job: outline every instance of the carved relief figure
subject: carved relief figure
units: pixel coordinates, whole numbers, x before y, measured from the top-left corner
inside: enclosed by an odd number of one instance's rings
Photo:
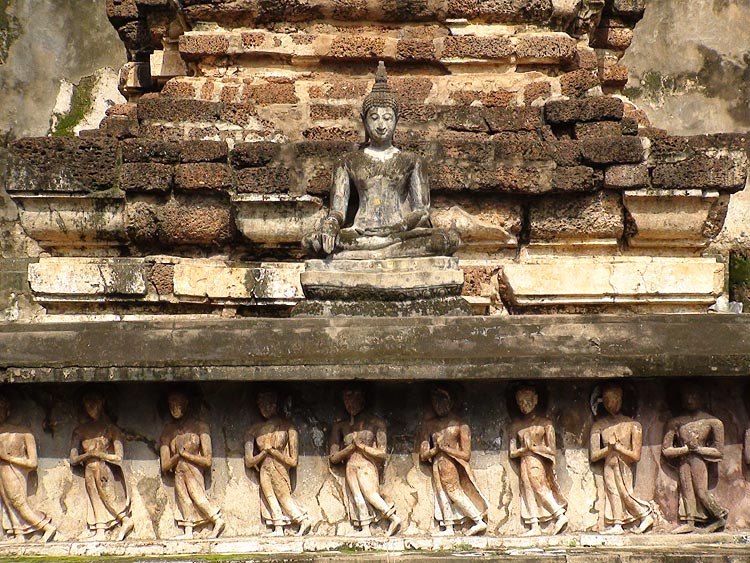
[[[26,536],[39,531],[43,532],[42,541],[47,542],[53,537],[57,530],[52,524],[50,518],[30,505],[27,494],[28,474],[37,469],[37,452],[35,439],[32,433],[27,429],[7,423],[10,412],[10,399],[2,394],[0,398],[0,499],[2,503],[2,525],[7,537],[19,541],[24,541]]]
[[[178,539],[192,539],[194,528],[210,522],[214,525],[211,537],[218,537],[223,531],[225,527],[220,508],[209,500],[205,489],[204,471],[209,470],[212,463],[212,447],[208,424],[193,415],[188,415],[189,399],[183,391],[173,390],[168,394],[168,405],[173,421],[165,426],[160,439],[160,460],[162,473],[173,471],[175,478],[175,494],[180,516],[177,521],[178,525],[184,529],[184,534]]]
[[[681,391],[681,401],[685,414],[672,419],[668,422],[662,445],[662,454],[677,463],[680,497],[679,515],[685,523],[674,530],[673,533],[688,533],[697,531],[696,522],[707,524],[699,531],[712,532],[722,529],[725,525],[728,510],[720,505],[709,491],[709,464],[717,463],[723,459],[724,435],[724,424],[717,418],[703,411],[701,392],[699,388],[692,384],[685,384]]]
[[[602,395],[602,402],[608,414],[593,423],[590,436],[590,458],[592,463],[603,461],[604,503],[605,507],[604,520],[608,528],[602,533],[622,534],[624,525],[636,523],[633,531],[641,533],[649,529],[654,523],[651,507],[648,502],[639,499],[633,495],[633,477],[630,467],[641,459],[642,429],[639,423],[621,413],[623,398],[623,389],[618,385],[612,384],[604,387]]]
[[[518,459],[520,463],[520,496],[522,521],[530,528],[525,535],[541,535],[540,523],[553,521],[552,534],[560,533],[568,523],[566,512],[567,502],[559,488],[554,471],[556,450],[555,430],[550,420],[536,412],[538,401],[537,391],[532,387],[520,387],[515,394],[515,401],[523,417],[512,425],[509,447],[509,455],[511,459]]]
[[[290,471],[298,465],[298,434],[294,425],[289,421],[278,416],[278,394],[270,389],[258,392],[257,399],[258,408],[264,420],[252,426],[245,438],[245,465],[258,471],[259,475],[261,498],[261,518],[266,525],[273,527],[272,535],[279,536],[284,535],[284,527],[293,523],[298,525],[297,535],[304,535],[310,531],[311,524],[307,513],[301,509],[292,497],[292,486]]]
[[[330,455],[329,459],[332,464],[345,463],[345,478],[349,503],[349,513],[352,524],[366,534],[370,535],[370,524],[376,520],[376,516],[390,520],[387,530],[387,536],[394,535],[401,528],[401,521],[396,512],[395,505],[384,500],[379,490],[379,471],[386,459],[387,436],[385,422],[376,416],[365,412],[365,399],[363,391],[357,387],[343,390],[342,397],[345,408],[349,415],[348,419],[334,423],[331,434],[329,448]]]
[[[417,154],[399,150],[392,143],[399,116],[399,103],[388,85],[384,65],[381,61],[377,72],[375,85],[363,103],[361,116],[366,133],[366,148],[344,156],[333,174],[329,213],[317,230],[305,236],[303,243],[312,252],[339,253],[342,258],[365,258],[369,259],[450,254],[457,248],[459,241],[458,232],[433,229],[430,220],[430,192],[424,164]],[[349,210],[351,201],[359,201],[352,219]]]
[[[435,517],[441,529],[441,535],[453,535],[455,525],[466,519],[470,519],[474,524],[467,530],[466,535],[475,535],[486,531],[487,527],[484,517],[488,508],[487,502],[478,487],[472,470],[469,463],[471,456],[471,431],[469,425],[453,412],[453,401],[449,391],[437,387],[431,393],[432,408],[437,416],[425,423],[420,441],[419,456],[421,461],[432,463],[433,485],[435,492]]]
[[[106,538],[106,531],[121,525],[117,540],[121,542],[133,529],[134,525],[130,515],[130,496],[122,468],[123,454],[123,443],[120,431],[113,423],[103,420],[105,401],[104,396],[92,391],[83,397],[83,405],[89,420],[77,426],[72,435],[71,442],[70,461],[71,465],[84,465],[84,481],[88,499],[87,525],[92,533],[85,539],[102,540]]]

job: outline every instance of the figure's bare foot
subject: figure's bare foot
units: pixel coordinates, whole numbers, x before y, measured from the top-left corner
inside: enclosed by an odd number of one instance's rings
[[[9,540],[13,543],[23,543],[27,540],[26,539],[24,535],[20,533],[19,533],[9,536]]]
[[[620,524],[616,524],[612,526],[601,531],[600,533],[604,535],[619,535],[624,533],[624,530]]]
[[[402,522],[400,518],[394,514],[391,518],[386,534],[389,537],[393,536],[400,530]]]
[[[703,532],[708,533],[712,533],[720,530],[724,528],[726,524],[726,520],[723,518],[718,518],[703,529]]]
[[[671,531],[674,534],[680,534],[693,533],[698,531],[693,522],[689,522],[680,526]]]
[[[563,512],[558,518],[555,522],[555,524],[551,535],[556,535],[560,533],[568,524],[569,520]]]
[[[303,536],[309,533],[311,529],[311,523],[309,518],[305,518],[299,521],[299,526],[298,530],[296,534],[298,536]]]
[[[480,519],[480,520],[476,522],[473,526],[466,531],[466,536],[472,536],[480,534],[486,531],[488,525],[484,521]]]
[[[367,524],[359,528],[355,528],[355,530],[354,535],[358,537],[371,537],[372,533],[369,524]]]
[[[175,540],[192,540],[193,538],[193,527],[191,526],[186,526],[183,533],[173,538]]]
[[[532,523],[530,529],[523,533],[522,536],[527,537],[536,536],[541,535],[541,529],[539,525],[540,524],[535,523],[533,525]]]
[[[57,532],[57,528],[50,523],[47,523],[42,529],[44,532],[42,539],[42,542],[49,542],[54,536]]]
[[[277,537],[284,536],[284,531],[282,526],[274,526],[272,530],[269,534],[269,536],[273,537]]]
[[[434,534],[436,536],[451,536],[455,535],[454,528],[451,524],[450,526],[445,526],[445,527]]]
[[[645,517],[641,519],[637,527],[633,528],[633,532],[639,534],[644,533],[650,529],[654,524],[654,519],[652,515],[648,513]]]
[[[210,538],[218,538],[223,532],[226,526],[225,521],[221,517],[217,517],[214,521],[212,532]],[[282,534],[283,536],[283,528],[281,528]]]
[[[133,520],[129,517],[124,517],[121,522],[121,528],[119,533],[117,537],[117,541],[123,541],[134,529],[134,524]]]
[[[96,537],[99,531],[95,530],[87,530],[77,538],[79,542],[80,541],[93,541]]]

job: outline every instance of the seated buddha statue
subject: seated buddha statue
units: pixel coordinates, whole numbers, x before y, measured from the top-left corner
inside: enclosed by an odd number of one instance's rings
[[[388,85],[384,63],[380,62],[372,92],[364,99],[361,116],[366,134],[365,147],[343,156],[334,172],[330,196],[330,209],[318,228],[304,237],[303,244],[311,253],[351,259],[376,259],[444,255],[451,255],[461,243],[457,231],[432,228],[430,217],[430,196],[428,180],[423,161],[417,154],[400,150],[392,144],[399,117],[399,102]],[[356,201],[356,213],[349,212]]]

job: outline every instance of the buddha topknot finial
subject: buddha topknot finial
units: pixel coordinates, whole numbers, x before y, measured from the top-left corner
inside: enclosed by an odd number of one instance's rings
[[[371,93],[367,96],[363,102],[362,111],[363,115],[367,113],[372,107],[391,107],[398,117],[399,111],[399,102],[388,84],[388,79],[384,61],[379,61],[378,68],[376,72],[376,78]]]

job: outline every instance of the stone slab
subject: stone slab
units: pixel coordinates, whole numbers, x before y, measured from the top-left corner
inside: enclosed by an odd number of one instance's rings
[[[635,225],[637,232],[627,238],[630,247],[703,247],[710,241],[703,233],[713,205],[718,201],[720,196],[718,191],[640,189],[642,190],[628,190],[623,193],[623,202]]]
[[[41,257],[38,263],[30,264],[28,270],[28,280],[32,290],[36,295],[79,296],[99,297],[104,296],[143,296],[147,292],[142,259],[104,258],[75,258]]]
[[[464,278],[463,271],[458,268],[458,259],[450,257],[428,257],[373,260],[360,260],[338,259],[334,256],[333,260],[308,260],[305,264],[305,270],[299,278],[307,298],[342,300],[362,299],[383,300],[427,299],[435,297],[454,296],[460,294]]]
[[[304,235],[314,229],[325,214],[321,201],[318,197],[306,196],[273,195],[255,194],[241,194],[233,197],[232,201],[236,208],[235,222],[238,228],[248,240],[260,244],[273,245],[287,243],[299,243]]]
[[[174,294],[179,297],[198,299],[225,300],[252,300],[263,299],[298,300],[303,298],[302,289],[299,283],[299,277],[304,268],[303,264],[289,263],[267,263],[252,267],[244,266],[233,266],[223,262],[194,260],[181,262],[174,266]]]
[[[14,194],[14,201],[18,204],[20,221],[26,233],[45,249],[73,247],[98,247],[115,246],[123,243],[126,239],[124,210],[125,206],[124,199],[120,197],[84,196],[51,194],[31,195]]]
[[[520,315],[507,317],[319,318],[206,320],[202,319],[111,322],[79,322],[38,324],[0,323],[0,375],[7,382],[37,382],[213,380],[344,380],[354,378],[373,380],[441,380],[642,377],[750,376],[750,317],[739,315],[686,314],[625,316],[597,315]]]
[[[508,264],[503,267],[502,276],[509,289],[511,299],[515,305],[583,305],[628,303],[656,305],[675,304],[710,306],[723,291],[726,266],[711,258],[635,257],[562,257],[553,261],[541,260],[515,264]]]

